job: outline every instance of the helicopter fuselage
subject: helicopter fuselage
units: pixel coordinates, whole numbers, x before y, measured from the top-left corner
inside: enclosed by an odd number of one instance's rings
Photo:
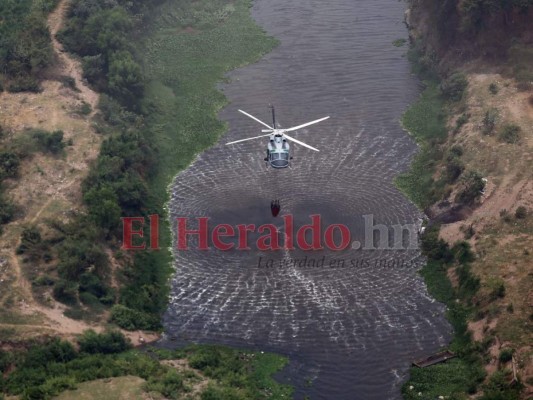
[[[291,158],[290,153],[290,147],[288,141],[291,141],[311,150],[318,152],[319,150],[287,134],[287,132],[292,132],[320,122],[330,118],[329,116],[325,117],[296,126],[288,128],[279,128],[276,123],[275,116],[274,107],[271,105],[272,113],[272,127],[250,114],[240,109],[238,111],[259,123],[268,129],[262,129],[262,135],[238,140],[226,143],[226,145],[230,145],[260,138],[269,137],[269,141],[267,145],[267,155],[264,161],[272,167],[276,169],[281,169],[289,167]]]
[[[286,168],[290,165],[290,148],[289,144],[282,134],[273,134],[269,136],[269,141],[267,147],[267,156],[265,159],[270,165],[272,167],[277,169]]]

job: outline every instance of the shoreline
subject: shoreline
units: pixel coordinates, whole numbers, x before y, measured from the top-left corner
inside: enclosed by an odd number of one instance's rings
[[[430,219],[424,252],[428,260],[421,272],[430,295],[448,307],[446,318],[454,328],[453,339],[446,348],[455,351],[458,357],[438,366],[423,369],[412,367],[409,379],[401,388],[405,400],[415,399],[419,396],[442,396],[457,395],[466,397],[482,395],[483,399],[498,395],[511,399],[527,398],[531,392],[531,347],[528,343],[527,292],[518,281],[527,286],[528,275],[527,246],[531,226],[527,206],[531,193],[522,172],[528,168],[502,168],[509,156],[524,162],[529,153],[527,144],[531,115],[527,107],[528,97],[525,84],[512,74],[505,73],[506,62],[494,65],[480,58],[463,66],[448,53],[446,61],[459,69],[445,74],[435,69],[442,66],[424,36],[427,29],[423,16],[432,12],[419,7],[415,18],[411,9],[405,13],[411,41],[410,56],[414,71],[427,86],[421,96],[404,114],[402,125],[417,142],[420,148],[407,173],[397,179],[396,184],[425,214],[435,216]],[[520,150],[504,134],[510,125],[518,133],[518,140],[522,140]],[[437,126],[440,117],[442,133],[434,135],[429,128]],[[492,67],[492,73],[483,72],[486,64]],[[457,374],[463,369],[463,377]]]

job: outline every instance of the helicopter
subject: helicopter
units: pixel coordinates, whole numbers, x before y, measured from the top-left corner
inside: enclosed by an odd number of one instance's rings
[[[226,145],[234,144],[246,141],[270,136],[267,146],[267,157],[263,160],[272,167],[276,169],[286,168],[289,167],[291,158],[290,153],[290,147],[287,141],[288,140],[318,152],[319,150],[300,141],[286,134],[286,132],[296,131],[297,130],[320,122],[330,118],[329,116],[286,129],[276,128],[275,111],[274,106],[270,106],[272,113],[272,127],[250,114],[240,109],[238,111],[259,123],[268,128],[261,131],[266,134],[250,138],[243,139],[227,143]]]

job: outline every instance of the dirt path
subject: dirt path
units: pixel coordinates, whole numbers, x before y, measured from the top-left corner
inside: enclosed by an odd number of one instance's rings
[[[56,35],[63,26],[69,4],[69,0],[61,0],[55,10],[49,15],[48,24],[51,34],[53,47],[60,61],[63,65],[65,74],[75,79],[76,86],[80,91],[80,95],[83,100],[91,106],[92,112],[90,116],[94,115],[99,99],[99,95],[87,86],[83,77],[83,72],[80,63],[64,50],[63,45],[57,40]]]

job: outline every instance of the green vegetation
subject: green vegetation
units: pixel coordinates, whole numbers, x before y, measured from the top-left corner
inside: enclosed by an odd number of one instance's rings
[[[0,352],[0,393],[21,396],[22,400],[39,399],[49,399],[66,390],[75,389],[79,383],[98,379],[122,376],[137,376],[146,380],[145,390],[159,393],[167,398],[176,399],[190,391],[189,382],[190,372],[183,372],[161,363],[161,359],[180,359],[187,357],[192,367],[211,379],[211,384],[200,394],[203,399],[213,398],[213,394],[225,394],[215,399],[271,399],[290,398],[292,390],[289,386],[276,384],[271,375],[286,365],[287,359],[276,355],[242,351],[218,346],[194,346],[174,351],[149,351],[151,354],[129,349],[130,345],[123,335],[113,331],[100,334],[89,331],[78,337],[79,351],[72,344],[56,339],[30,346],[28,350],[11,353]]]
[[[443,364],[439,364],[425,368],[411,368],[409,381],[404,384],[402,391],[405,399],[413,399],[417,398],[432,399],[442,396],[457,396],[468,393],[475,393],[479,384],[483,381],[485,374],[482,364],[482,355],[486,348],[472,341],[471,335],[467,328],[467,319],[474,311],[472,300],[479,288],[479,280],[471,274],[468,263],[473,261],[473,255],[467,242],[462,242],[450,249],[446,242],[438,238],[439,226],[433,225],[422,237],[422,251],[428,258],[428,262],[421,272],[424,277],[430,294],[437,300],[448,306],[447,317],[454,329],[455,334],[450,347],[459,357]],[[452,286],[447,275],[447,270],[455,264],[459,283],[457,289]]]
[[[512,124],[508,124],[504,126],[503,126],[500,133],[499,138],[502,141],[509,144],[515,144],[520,142],[521,136],[521,129],[519,126]]]
[[[213,379],[216,383],[208,386],[201,396],[202,400],[215,399],[234,399],[238,400],[253,399],[274,399],[291,398],[292,390],[289,386],[276,383],[272,378],[273,374],[283,368],[287,362],[286,358],[269,353],[249,352],[244,352],[220,346],[206,346],[191,346],[182,350],[175,351],[176,358],[187,358],[191,367],[199,370],[207,377]]]
[[[453,73],[450,77],[446,79],[441,82],[439,87],[442,95],[446,100],[455,101],[461,100],[468,85],[468,82],[465,75],[462,73]]]
[[[48,152],[54,154],[58,154],[64,149],[65,145],[63,141],[64,133],[60,130],[53,132],[48,132],[40,130],[33,130],[33,137],[39,149],[43,152]]]
[[[142,378],[134,376],[124,376],[120,377],[106,378],[98,380],[80,383],[76,385],[76,389],[64,391],[58,396],[53,399],[57,400],[100,400],[104,399],[109,400],[144,400],[148,397],[142,388],[145,381]],[[157,397],[153,396],[154,400]]]
[[[502,363],[505,363],[511,361],[513,356],[514,350],[512,349],[503,349],[500,353],[499,357],[499,361]]]
[[[403,47],[407,42],[407,40],[403,38],[401,38],[393,41],[393,45],[396,47]]]
[[[466,114],[462,114],[456,121],[456,125],[454,131],[454,133],[458,133],[463,126],[467,123],[470,117],[470,115]]]
[[[16,212],[16,208],[12,201],[8,198],[7,198],[3,192],[3,180],[10,178],[16,178],[18,175],[21,157],[18,153],[9,149],[0,148],[0,234],[2,233],[2,229],[1,225],[8,223],[14,218]],[[0,139],[2,138],[3,130],[0,125]]]
[[[84,101],[77,111],[79,114],[87,116],[91,114],[92,110],[91,105],[85,102]]]
[[[483,394],[480,398],[487,400],[506,399],[511,400],[518,399],[520,384],[511,385],[508,371],[500,370],[490,378],[488,383],[483,385],[486,375],[482,364],[492,342],[491,336],[480,342],[474,341],[468,329],[468,320],[478,314],[480,279],[472,273],[470,264],[475,258],[468,242],[460,242],[451,247],[439,237],[439,225],[431,225],[421,237],[421,248],[428,261],[421,271],[430,295],[447,306],[446,316],[454,330],[454,337],[448,348],[458,356],[445,363],[423,368],[411,367],[410,378],[401,388],[404,399],[434,399],[439,398],[462,399],[477,392],[482,386]],[[411,51],[411,59],[414,63],[414,69],[423,77],[429,80],[419,100],[403,115],[403,125],[415,138],[421,147],[408,172],[398,177],[396,183],[419,207],[425,208],[443,199],[448,193],[446,185],[458,181],[460,185],[455,201],[460,204],[473,205],[481,194],[485,184],[480,174],[474,171],[466,171],[462,161],[463,149],[456,145],[446,151],[442,150],[447,133],[444,109],[447,103],[461,100],[467,85],[466,79],[461,74],[454,74],[439,85],[435,68],[437,63],[433,53],[428,54],[423,52],[419,43],[415,43]],[[484,124],[484,133],[492,133],[497,118],[493,112],[487,112]],[[505,287],[497,284],[489,301],[505,296]],[[458,132],[469,118],[464,113],[457,121],[454,131]],[[437,179],[432,179],[440,162],[446,167]],[[448,276],[452,267],[458,283],[453,286]]]
[[[524,219],[527,217],[528,211],[527,213],[527,208],[523,206],[519,206],[515,211],[515,218],[518,219]]]
[[[457,203],[469,205],[473,205],[480,196],[485,186],[482,176],[478,172],[470,171],[469,173],[463,176],[460,189],[455,199]]]
[[[135,50],[131,42],[130,37],[141,21],[136,21],[135,16],[147,13],[160,0],[123,2],[116,3],[99,0],[90,3],[85,0],[73,0],[70,5],[66,27],[57,35],[67,50],[77,54],[82,57],[85,78],[99,91],[109,93],[121,103],[129,108],[135,108],[143,93],[143,78],[141,69],[133,54]]]
[[[39,84],[43,71],[53,62],[53,52],[51,44],[50,34],[47,27],[46,20],[48,13],[55,8],[58,0],[42,0],[38,1],[28,0],[9,0],[0,2],[0,87],[5,80],[5,85],[8,91],[14,92],[29,91],[36,92],[40,90]]]
[[[87,215],[80,215],[68,224],[55,224],[54,251],[58,258],[58,279],[54,281],[53,297],[73,307],[67,312],[78,314],[80,303],[96,312],[112,305],[110,320],[124,329],[160,329],[160,314],[166,309],[168,289],[167,282],[170,272],[170,233],[163,206],[167,199],[167,185],[175,174],[190,163],[196,154],[214,143],[226,128],[216,117],[216,113],[225,103],[225,97],[214,88],[229,70],[255,60],[270,50],[275,42],[256,26],[249,15],[249,2],[203,1],[188,5],[177,1],[121,2],[73,0],[68,12],[68,21],[58,36],[66,48],[82,58],[85,78],[98,90],[103,92],[99,106],[103,119],[96,122],[100,133],[107,135],[99,156],[82,186]],[[158,213],[161,217],[160,247],[166,250],[139,252],[124,258],[119,279],[121,286],[117,293],[109,288],[109,263],[104,247],[111,243],[120,243],[122,238],[120,216],[147,216]],[[81,106],[80,112],[90,114],[90,108]],[[73,86],[73,82],[65,81],[64,85]],[[145,236],[150,233],[146,225]]]
[[[498,112],[496,109],[492,108],[485,112],[482,123],[483,123],[483,127],[482,130],[483,134],[488,135],[492,134],[495,128],[498,117]]]
[[[518,382],[516,383],[511,383],[509,377],[511,373],[509,370],[499,370],[491,376],[488,383],[483,386],[483,394],[480,398],[480,400],[520,400],[520,393],[524,386]]]
[[[419,152],[414,158],[409,171],[397,177],[396,182],[397,186],[408,195],[415,204],[423,209],[441,198],[443,187],[436,187],[433,177],[437,163],[442,157],[439,146],[445,139],[447,134],[446,125],[446,115],[443,110],[444,101],[435,82],[429,81],[419,100],[410,107],[405,113],[402,120],[402,125],[414,138],[420,146]]]

